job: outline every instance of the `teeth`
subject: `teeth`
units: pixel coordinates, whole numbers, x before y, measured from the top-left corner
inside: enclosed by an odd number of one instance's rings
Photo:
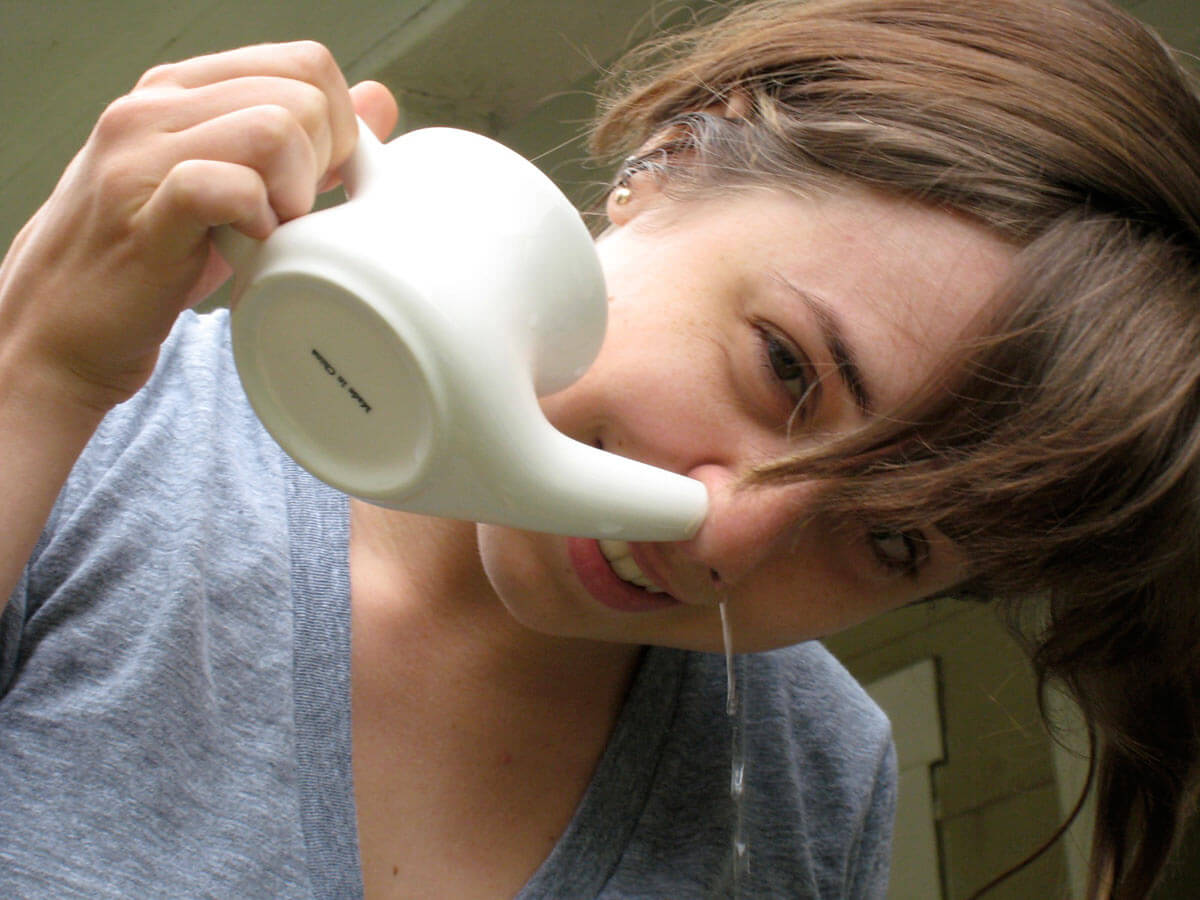
[[[642,572],[632,556],[630,546],[627,542],[615,540],[598,540],[601,552],[608,561],[614,572],[623,580],[641,588],[651,593],[663,593],[662,589],[653,584]]]

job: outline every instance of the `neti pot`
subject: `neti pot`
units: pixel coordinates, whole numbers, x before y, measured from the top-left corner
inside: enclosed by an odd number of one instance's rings
[[[580,377],[598,354],[606,326],[606,293],[600,264],[587,228],[569,201],[537,167],[500,144],[477,134],[450,128],[422,128],[383,144],[362,123],[355,151],[341,170],[347,202],[287,222],[261,243],[226,228],[216,230],[217,246],[234,267],[232,337],[237,368],[250,402],[268,431],[297,462],[327,484],[374,504],[428,514],[569,535],[637,540],[680,540],[694,535],[706,512],[707,494],[700,482],[572,440],[548,423],[536,398],[566,387]]]

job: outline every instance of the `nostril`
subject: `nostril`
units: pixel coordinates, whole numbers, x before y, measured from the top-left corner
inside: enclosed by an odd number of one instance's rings
[[[710,568],[709,572],[710,578],[714,585],[720,585],[721,581],[721,577],[719,572],[715,569]]]

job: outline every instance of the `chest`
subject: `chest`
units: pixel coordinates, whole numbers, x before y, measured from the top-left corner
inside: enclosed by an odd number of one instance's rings
[[[367,729],[356,728],[354,763],[360,855],[367,898],[405,898],[451,896],[461,898],[508,898],[514,896],[542,863],[569,822],[583,786],[551,773],[537,772],[506,758],[501,748],[490,754],[479,747],[474,764],[464,765],[466,754],[451,747],[419,746],[363,734]]]
[[[437,653],[412,652],[408,666],[367,666],[361,656],[369,642],[356,640],[352,682],[352,756],[361,866],[368,900],[423,897],[512,898],[533,875],[566,830],[604,752],[617,709],[518,696],[464,676],[460,668],[443,665]]]

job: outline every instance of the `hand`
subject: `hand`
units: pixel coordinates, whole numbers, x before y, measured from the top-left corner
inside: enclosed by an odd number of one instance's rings
[[[255,238],[266,238],[279,223],[309,211],[319,186],[332,185],[336,169],[350,154],[357,134],[356,113],[382,138],[397,121],[397,104],[384,86],[366,82],[350,91],[329,52],[313,42],[251,47],[155,68],[145,74],[132,91],[109,106],[46,203],[19,234],[0,269],[0,377],[33,377],[53,402],[67,402],[102,411],[134,394],[150,377],[160,345],[181,310],[205,297],[228,273],[210,244],[209,228],[226,223]]]

